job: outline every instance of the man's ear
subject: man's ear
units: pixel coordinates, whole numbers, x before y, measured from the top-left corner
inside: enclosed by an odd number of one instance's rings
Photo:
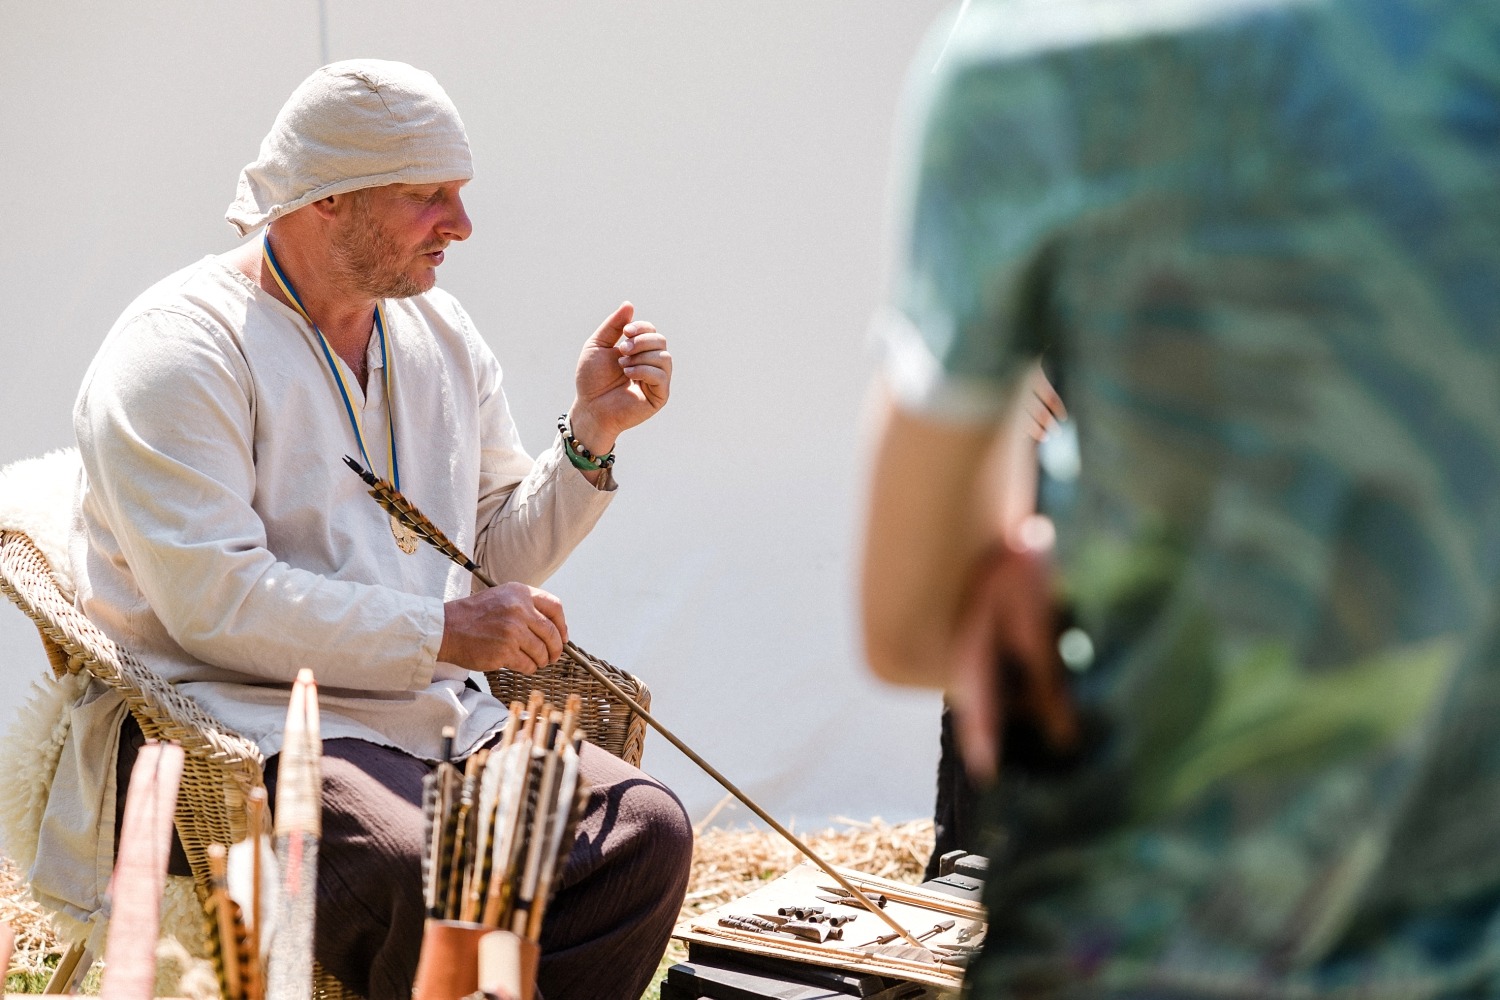
[[[319,217],[330,221],[334,219],[342,209],[344,201],[348,200],[348,195],[332,195],[310,203],[307,207],[313,210]]]

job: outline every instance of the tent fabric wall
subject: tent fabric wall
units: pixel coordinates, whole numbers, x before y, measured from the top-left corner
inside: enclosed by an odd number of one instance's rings
[[[746,5],[677,0],[540,4],[468,0],[416,7],[387,0],[325,0],[328,56],[400,58],[432,71],[454,98],[469,128],[478,174],[465,192],[475,236],[450,252],[439,281],[463,301],[503,363],[512,404],[529,447],[541,449],[571,397],[571,370],[584,337],[624,298],[669,335],[678,370],[670,406],[618,445],[621,495],[595,534],[548,587],[562,597],[576,639],[650,682],[661,718],[779,816],[807,827],[839,815],[901,819],[930,814],[937,745],[937,696],[881,688],[861,668],[853,620],[853,543],[864,476],[857,440],[862,401],[875,360],[865,330],[881,295],[888,171],[897,105],[910,61],[940,1],[766,0]],[[115,315],[156,277],[236,242],[223,216],[236,179],[287,94],[320,60],[319,3],[272,0],[250,6],[186,0],[123,5],[91,0],[67,4],[0,3],[0,192],[8,225],[0,256],[6,316],[0,327],[0,464],[72,443],[70,409],[82,372]],[[43,660],[22,617],[0,614],[0,719],[10,716]],[[648,739],[645,767],[678,789],[694,818],[707,814],[723,793],[662,740]]]

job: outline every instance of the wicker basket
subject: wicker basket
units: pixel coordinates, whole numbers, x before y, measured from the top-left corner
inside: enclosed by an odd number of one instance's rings
[[[607,676],[643,709],[650,712],[651,693],[640,679],[572,645],[562,659],[529,675],[506,671],[486,674],[492,694],[505,705],[517,701],[524,704],[533,690],[541,691],[550,702],[560,707],[570,694],[578,694],[583,700],[578,722],[590,741],[637,768],[641,763],[647,724],[643,718],[623,703],[575,659],[584,658]]]

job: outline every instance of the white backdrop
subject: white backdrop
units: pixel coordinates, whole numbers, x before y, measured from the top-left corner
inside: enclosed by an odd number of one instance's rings
[[[618,446],[621,494],[599,528],[548,587],[563,598],[574,637],[586,648],[648,679],[659,718],[781,818],[806,828],[839,815],[897,820],[930,814],[937,740],[937,697],[881,688],[860,667],[853,615],[853,547],[863,475],[854,442],[873,357],[864,332],[880,294],[887,173],[895,108],[906,69],[941,0],[633,0],[452,0],[439,4],[326,0],[328,56],[400,58],[433,72],[455,100],[469,128],[478,174],[465,193],[476,233],[451,251],[438,280],[461,299],[504,364],[509,396],[529,447],[542,448],[571,397],[571,370],[583,338],[625,297],[669,336],[677,368],[671,405]],[[317,0],[0,3],[0,195],[6,229],[0,241],[0,464],[73,443],[69,412],[83,370],[116,314],[144,287],[175,268],[234,243],[223,214],[238,175],[291,89],[322,60]],[[0,717],[8,717],[43,663],[36,637],[20,614],[0,608]],[[644,766],[678,790],[695,821],[723,794],[659,736],[650,737]]]

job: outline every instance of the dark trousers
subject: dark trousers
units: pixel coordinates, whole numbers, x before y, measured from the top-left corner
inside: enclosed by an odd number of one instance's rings
[[[951,710],[945,700],[941,717],[940,746],[934,819],[935,833],[934,848],[927,864],[923,879],[930,880],[939,877],[941,856],[955,850],[978,852],[982,841],[978,811],[980,791],[969,777],[958,749]]]
[[[542,929],[539,989],[546,1000],[635,1000],[645,991],[660,960],[685,894],[693,836],[681,804],[667,788],[604,751],[585,743],[579,770],[590,786],[589,803]],[[422,848],[421,781],[431,766],[399,751],[352,739],[334,739],[324,742],[322,837],[320,844],[315,954],[324,969],[369,1000],[409,1000],[420,947],[424,917],[420,870]],[[278,758],[268,760],[264,779],[273,802]],[[122,739],[122,776],[127,773],[134,741]]]

